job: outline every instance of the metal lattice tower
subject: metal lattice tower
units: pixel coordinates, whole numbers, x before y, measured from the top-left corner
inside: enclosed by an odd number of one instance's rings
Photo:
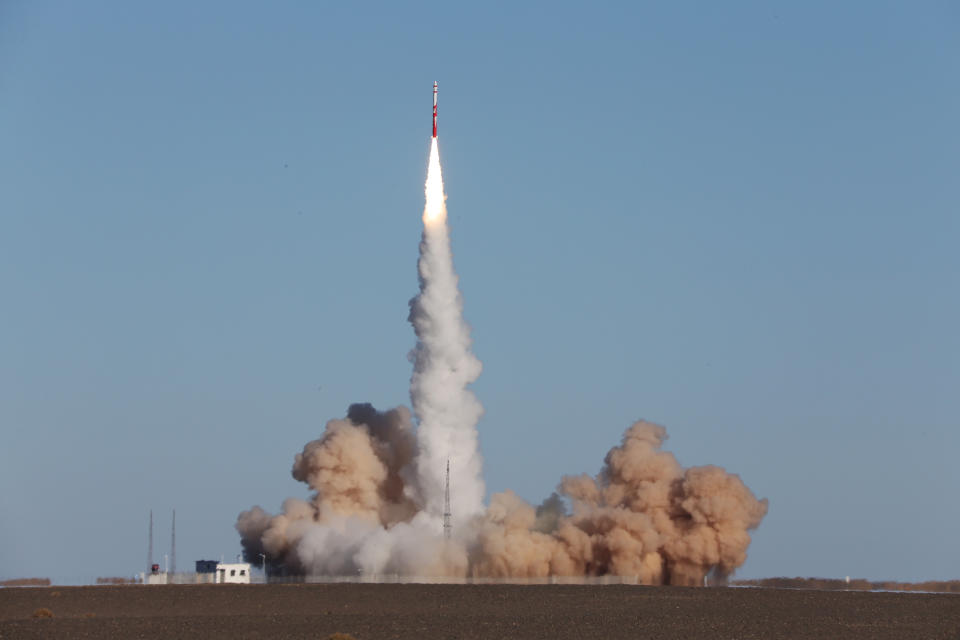
[[[149,573],[152,569],[153,561],[153,519],[152,510],[151,508],[149,520],[148,555],[147,570]]]
[[[450,497],[450,464],[448,458],[446,469],[445,496],[443,519],[444,538],[450,539],[452,532]]]
[[[176,513],[174,508],[172,516],[171,550],[170,574],[176,573]]]

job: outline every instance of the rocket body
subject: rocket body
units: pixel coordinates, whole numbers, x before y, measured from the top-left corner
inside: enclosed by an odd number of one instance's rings
[[[435,138],[437,137],[437,110],[438,88],[438,84],[435,80],[433,90],[433,114],[432,133],[432,137]]]

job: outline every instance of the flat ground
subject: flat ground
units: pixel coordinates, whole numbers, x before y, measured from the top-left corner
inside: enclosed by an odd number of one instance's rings
[[[334,632],[349,633],[358,640],[407,639],[544,639],[617,638],[799,639],[803,638],[938,639],[960,640],[960,596],[952,594],[885,593],[736,588],[698,588],[614,586],[419,585],[319,584],[297,585],[98,586],[0,589],[0,638],[277,638],[325,639]],[[30,616],[39,608],[49,609],[55,617],[36,620]]]

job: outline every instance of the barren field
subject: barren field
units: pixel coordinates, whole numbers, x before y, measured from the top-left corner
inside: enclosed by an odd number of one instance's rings
[[[960,640],[960,596],[948,594],[804,591],[775,589],[606,586],[416,585],[328,584],[320,585],[287,585],[109,586],[0,589],[0,639],[45,638],[306,638],[322,640],[334,632],[349,633],[358,640],[516,638],[520,639],[629,638],[793,639],[808,638],[920,639],[929,638]],[[48,609],[54,617],[32,618],[38,609]]]

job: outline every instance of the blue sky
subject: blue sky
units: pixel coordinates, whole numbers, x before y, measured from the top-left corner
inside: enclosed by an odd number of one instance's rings
[[[488,490],[511,488],[532,502],[548,496],[564,473],[594,472],[631,422],[641,417],[667,426],[670,448],[684,465],[717,464],[737,473],[771,505],[740,576],[808,575],[912,580],[958,578],[960,409],[959,184],[960,11],[950,2],[519,3],[461,3],[10,2],[0,8],[0,577],[43,576],[70,583],[142,570],[149,510],[155,509],[157,556],[169,545],[169,510],[177,508],[179,566],[239,552],[235,515],[256,503],[275,511],[285,497],[308,494],[289,474],[293,456],[351,403],[406,404],[413,333],[405,318],[415,292],[432,81],[440,81],[440,141],[457,268],[483,374],[474,388],[488,411],[480,426]]]

